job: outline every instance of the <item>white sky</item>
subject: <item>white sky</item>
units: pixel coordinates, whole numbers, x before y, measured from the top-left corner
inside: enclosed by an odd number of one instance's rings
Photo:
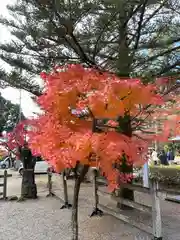
[[[22,110],[25,116],[28,117],[32,116],[33,114],[33,112],[38,112],[39,108],[36,105],[32,100],[29,93],[23,90],[21,92],[21,104]],[[20,103],[20,92],[19,90],[8,87],[8,88],[1,90],[3,89],[0,89],[2,96],[11,101],[14,103]],[[8,29],[1,25],[0,26],[0,42],[8,42],[11,37],[10,33],[9,33]],[[0,1],[0,3],[1,15],[6,16],[8,16],[8,12],[6,8],[7,3],[8,4],[12,4],[16,2],[16,0],[7,0],[5,1]],[[4,62],[0,61],[0,68],[4,68],[9,69],[9,68]]]

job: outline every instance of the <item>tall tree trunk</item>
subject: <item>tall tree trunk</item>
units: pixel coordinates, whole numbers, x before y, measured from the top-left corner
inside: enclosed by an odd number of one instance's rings
[[[133,55],[130,48],[129,48],[127,32],[127,21],[128,15],[127,4],[125,0],[122,4],[121,10],[119,13],[119,40],[118,53],[118,57],[116,63],[117,72],[115,73],[120,77],[124,77],[126,78],[130,76],[132,63],[133,61]]]
[[[121,116],[118,120],[119,124],[119,132],[123,133],[124,134],[129,137],[133,136],[132,135],[132,131],[131,127],[130,116],[128,115],[126,116],[121,118]],[[128,165],[127,162],[127,158],[125,155],[122,160],[122,164],[119,168],[119,170],[121,173],[128,174],[132,174],[133,172],[133,165]],[[134,191],[126,188],[120,188],[119,195],[121,197],[129,200],[134,201]],[[117,206],[118,207],[122,209],[133,209],[130,207],[126,206],[123,204],[118,203]]]
[[[28,198],[35,199],[37,198],[37,188],[35,182],[35,177],[34,170],[36,162],[36,160],[32,155],[31,151],[26,145],[22,148],[20,148],[21,159],[23,163],[23,172],[22,179],[21,194],[21,198],[19,199],[20,201]]]
[[[126,2],[125,0],[122,4],[121,10],[119,14],[119,51],[117,63],[116,68],[117,66],[117,74],[119,77],[128,78],[130,77],[131,69],[133,58],[133,53],[131,53],[129,47],[128,43],[127,30],[127,23],[126,21],[128,17],[128,12],[129,10]],[[119,117],[118,121],[119,123],[119,127],[118,131],[121,133],[125,134],[126,136],[131,137],[132,135],[131,123],[129,114],[128,113],[123,117]],[[121,188],[119,192],[119,196],[126,199],[130,200],[134,200],[134,193],[132,190],[126,189]],[[122,164],[118,170],[122,173],[133,173],[133,166],[131,166],[127,165],[126,159],[124,159]],[[122,209],[128,209],[130,208],[122,204],[118,204],[117,207],[119,207]]]
[[[23,172],[22,181],[21,194],[21,198],[24,199],[29,199],[27,198],[36,199],[37,197],[37,188],[35,182],[34,169],[24,169]]]
[[[74,194],[72,208],[72,240],[78,240],[78,198],[79,196],[80,186],[84,178],[88,171],[89,167],[89,165],[83,165],[81,169],[79,174],[76,175],[74,190]]]

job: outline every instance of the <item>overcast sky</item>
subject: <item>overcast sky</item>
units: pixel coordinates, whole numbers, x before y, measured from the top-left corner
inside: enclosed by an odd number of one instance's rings
[[[34,104],[30,97],[30,94],[24,91],[21,91],[22,100],[21,101],[22,110],[26,117],[29,117],[33,115],[33,112],[37,112],[38,111],[38,107]],[[20,103],[20,91],[9,87],[1,91],[2,95],[7,99],[12,101],[14,103]],[[10,40],[11,36],[8,30],[4,26],[0,25],[0,42],[5,42]],[[6,16],[8,16],[8,12],[6,8],[6,5],[11,3],[12,4],[16,2],[16,0],[7,0],[5,1],[0,1],[0,3],[1,15]],[[0,60],[0,68],[4,68],[9,69],[9,68],[5,63]]]

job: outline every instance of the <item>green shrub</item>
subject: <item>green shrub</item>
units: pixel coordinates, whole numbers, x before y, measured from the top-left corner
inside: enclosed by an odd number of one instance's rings
[[[176,165],[165,166],[161,165],[159,166],[150,166],[150,178],[158,181],[168,185],[172,185],[170,184],[176,185],[180,184],[180,166]]]

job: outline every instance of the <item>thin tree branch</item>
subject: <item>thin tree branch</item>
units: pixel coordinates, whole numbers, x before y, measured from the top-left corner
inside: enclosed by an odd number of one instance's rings
[[[164,93],[163,92],[162,97],[166,96],[166,95],[180,87],[178,84],[176,84],[174,85]],[[151,104],[146,105],[148,106],[143,107],[141,111],[131,119],[131,122],[134,120],[141,114],[153,105]],[[144,120],[145,120],[148,118],[146,117]],[[136,128],[138,126],[137,124]],[[139,124],[140,125],[143,123]],[[149,115],[148,116],[149,118]]]
[[[68,31],[68,27],[65,23],[63,24],[62,24],[62,20],[63,20],[61,16],[59,14],[56,9],[55,2],[56,1],[52,1],[52,5],[51,6],[53,12],[54,10],[55,15],[58,19],[60,23],[65,27],[67,32],[74,42],[78,50],[78,52],[71,44],[71,46],[75,52],[79,55],[81,59],[89,65],[91,65],[97,68],[96,64],[89,58],[87,56],[79,43],[77,39],[73,33],[73,28],[72,31]],[[64,37],[66,40],[66,41],[68,40]]]
[[[147,2],[149,1],[147,0],[145,0],[142,6],[141,11],[140,17],[139,19],[137,31],[137,35],[134,47],[134,51],[135,49],[136,51],[138,47],[141,34],[141,32],[143,21],[145,11]],[[135,51],[134,52],[135,55]]]
[[[133,137],[134,136],[140,139],[141,140],[146,141],[147,143],[148,140],[142,137],[137,134],[133,133]]]
[[[175,63],[168,66],[166,66],[155,76],[160,76],[165,73],[171,70],[172,69],[177,66],[180,66],[180,61],[179,61],[175,62]]]
[[[123,25],[123,27],[127,27],[126,26],[131,18],[139,11],[144,1],[145,0],[141,0],[139,4],[135,9],[133,8],[132,7],[132,11],[128,13],[130,14],[128,15],[126,20]]]
[[[144,60],[144,59],[139,61],[138,64],[137,64],[134,66],[135,68],[139,66],[144,63],[144,61],[147,63],[151,61],[155,60],[159,57],[163,56],[172,52],[176,51],[180,49],[180,46],[176,46],[176,47],[169,49],[163,52],[157,54],[153,56],[148,58],[149,59]]]
[[[104,33],[105,29],[107,29],[112,20],[114,19],[119,12],[120,11],[118,11],[114,13],[106,24],[104,24],[104,26],[101,31],[96,41],[95,46],[93,53],[93,59],[95,59],[95,55],[97,54],[97,50],[98,44],[101,38],[103,33]]]
[[[137,126],[133,127],[133,131],[136,131],[137,129],[137,127],[141,126],[148,118],[151,114],[152,113],[148,113],[146,117],[141,121],[137,124],[135,125]],[[131,121],[132,123],[133,118]]]
[[[160,6],[151,14],[150,15],[144,22],[141,26],[141,29],[144,28],[149,21],[163,8],[165,3],[163,1]],[[131,44],[134,40],[136,36],[136,35],[135,33],[133,38],[132,36],[130,43],[128,44]]]

